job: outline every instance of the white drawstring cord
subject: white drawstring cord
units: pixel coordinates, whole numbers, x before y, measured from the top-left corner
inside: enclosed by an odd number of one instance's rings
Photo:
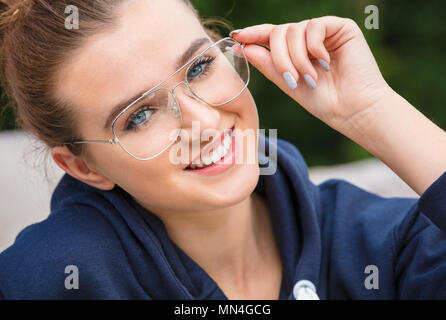
[[[307,280],[299,280],[295,285],[293,289],[293,293],[296,300],[320,300],[318,295],[317,295],[315,286],[314,285],[311,281]]]

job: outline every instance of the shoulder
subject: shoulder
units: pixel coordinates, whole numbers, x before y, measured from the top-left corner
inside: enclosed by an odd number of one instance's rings
[[[446,272],[446,234],[435,225],[425,214],[419,198],[401,198],[395,197],[387,198],[371,193],[343,180],[331,179],[318,186],[321,196],[321,226],[324,255],[332,258],[326,260],[326,264],[332,275],[330,279],[332,285],[330,290],[333,297],[341,294],[343,289],[352,295],[372,297],[376,294],[382,298],[445,298],[445,290],[439,285]],[[379,290],[365,290],[364,281],[369,266],[374,266],[379,273]]]
[[[321,200],[328,211],[351,218],[366,219],[371,219],[375,218],[382,219],[388,216],[390,220],[400,221],[405,218],[409,210],[417,204],[419,198],[395,197],[384,197],[364,189],[348,181],[341,179],[330,179],[316,185],[321,195]],[[387,215],[387,213],[393,213],[393,215]]]
[[[119,239],[109,223],[98,210],[90,206],[75,204],[68,207],[64,207],[51,214],[46,220],[29,226],[20,232],[13,245],[0,254],[0,290],[6,298],[60,298],[65,289],[64,281],[67,276],[67,270],[71,270],[69,266],[75,266],[83,271],[83,276],[88,276],[106,271],[98,269],[121,255]]]
[[[339,179],[330,179],[317,186],[320,194],[320,222],[324,231],[330,238],[335,237],[354,247],[361,242],[362,247],[358,245],[357,250],[368,249],[379,255],[385,251],[383,246],[394,252],[396,244],[395,239],[403,226],[414,219],[420,219],[420,223],[428,223],[427,219],[418,215],[418,198],[384,197],[363,189],[347,181]]]
[[[443,190],[446,185],[446,173],[436,181],[432,185],[422,196],[417,198],[395,197],[384,197],[363,189],[347,181],[340,179],[330,179],[316,186],[319,191],[321,202],[322,219],[334,223],[358,227],[354,230],[373,233],[377,236],[385,232],[393,232],[396,240],[408,234],[421,231],[425,228],[432,228],[437,232],[441,232],[441,227],[440,223],[433,224],[433,216],[439,216],[444,210],[445,199]]]

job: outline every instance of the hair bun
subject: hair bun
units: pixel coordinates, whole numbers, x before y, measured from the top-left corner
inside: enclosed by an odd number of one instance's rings
[[[0,31],[4,30],[18,19],[30,1],[26,0],[22,0],[10,1],[0,0]]]

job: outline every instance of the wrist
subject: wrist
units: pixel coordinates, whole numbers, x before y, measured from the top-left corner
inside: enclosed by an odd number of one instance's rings
[[[395,92],[391,91],[373,105],[349,120],[349,137],[387,165],[415,191],[420,194],[445,171],[446,155],[446,132],[437,126],[406,100]]]
[[[399,95],[389,86],[382,90],[382,94],[373,103],[358,109],[361,110],[344,121],[339,131],[347,137],[364,148],[376,157],[379,150],[379,144],[384,138],[384,136],[389,134],[392,129],[392,123],[399,120],[403,113],[408,112],[411,105],[403,98]]]

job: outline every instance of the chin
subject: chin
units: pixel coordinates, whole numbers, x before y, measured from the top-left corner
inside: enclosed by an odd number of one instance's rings
[[[238,168],[238,174],[230,178],[223,179],[218,183],[210,185],[203,185],[196,189],[203,189],[195,194],[201,194],[199,201],[197,198],[197,202],[203,206],[198,209],[207,210],[218,209],[235,205],[249,197],[254,190],[258,182],[259,176],[259,169],[258,165],[253,164],[251,165],[243,165],[243,168]]]

